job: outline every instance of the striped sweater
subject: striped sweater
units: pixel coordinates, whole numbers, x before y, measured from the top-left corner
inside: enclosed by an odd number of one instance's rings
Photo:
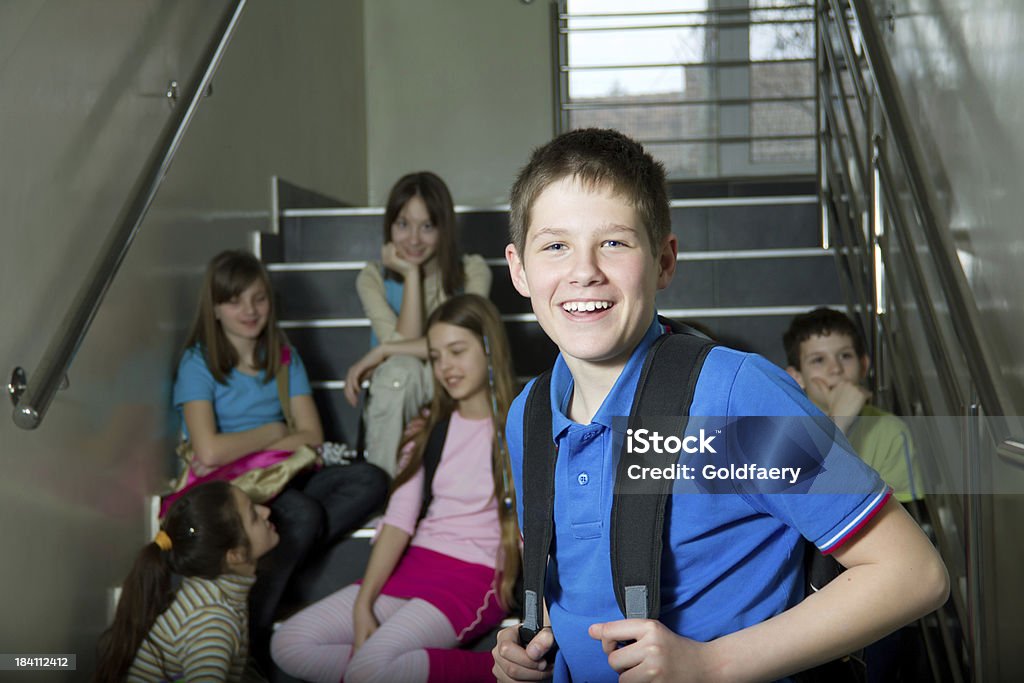
[[[129,670],[127,680],[134,683],[152,683],[163,680],[212,681],[241,681],[248,654],[248,594],[256,578],[230,574],[225,574],[213,580],[191,577],[184,578],[170,607],[157,617],[147,639],[143,641]],[[165,669],[161,669],[161,652]]]

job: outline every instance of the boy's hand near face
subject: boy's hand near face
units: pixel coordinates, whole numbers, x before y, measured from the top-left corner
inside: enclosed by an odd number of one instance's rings
[[[871,395],[869,391],[858,384],[843,380],[830,388],[824,379],[816,377],[807,382],[806,390],[809,398],[831,418],[841,430],[845,433],[861,411]]]
[[[715,678],[708,656],[708,645],[677,635],[657,620],[626,619],[612,622],[593,624],[589,629],[590,637],[601,642],[611,668],[620,674],[619,682],[626,683],[709,681]],[[631,641],[629,645],[621,646],[620,643]]]

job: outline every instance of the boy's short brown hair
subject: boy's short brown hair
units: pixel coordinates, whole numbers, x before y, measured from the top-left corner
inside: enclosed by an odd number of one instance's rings
[[[563,134],[533,151],[529,162],[520,172],[511,190],[510,239],[522,258],[526,239],[530,212],[538,196],[551,184],[567,177],[575,178],[587,186],[609,185],[615,194],[622,196],[634,207],[646,229],[651,248],[654,252],[669,233],[671,221],[666,187],[664,166],[653,158],[638,142],[615,130],[590,128],[574,130]]]
[[[837,334],[849,337],[859,358],[863,358],[866,354],[864,340],[853,320],[843,313],[827,307],[819,307],[809,312],[795,316],[783,337],[783,341],[789,366],[800,369],[800,345],[814,336],[827,336]]]

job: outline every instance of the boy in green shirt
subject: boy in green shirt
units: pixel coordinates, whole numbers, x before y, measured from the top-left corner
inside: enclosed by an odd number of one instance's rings
[[[912,437],[906,424],[899,418],[869,403],[870,394],[863,386],[870,364],[861,335],[852,320],[841,312],[823,307],[795,317],[783,338],[788,363],[787,372],[807,394],[812,401],[842,429],[859,457],[878,472],[893,489],[895,497],[904,504],[921,498],[923,493],[922,481],[916,463]]]

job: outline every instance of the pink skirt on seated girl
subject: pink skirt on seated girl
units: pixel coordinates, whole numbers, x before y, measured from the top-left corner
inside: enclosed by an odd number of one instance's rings
[[[408,599],[419,598],[438,608],[450,622],[460,643],[471,641],[500,624],[505,614],[498,601],[498,586],[502,575],[496,569],[477,564],[468,563],[434,551],[411,545],[381,590],[381,594]]]

